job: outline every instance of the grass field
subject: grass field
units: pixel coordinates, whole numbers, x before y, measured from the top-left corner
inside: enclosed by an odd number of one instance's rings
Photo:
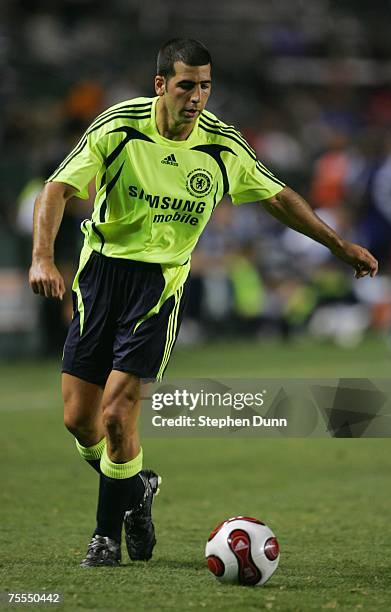
[[[61,610],[259,610],[298,611],[330,609],[345,610],[391,610],[391,541],[389,515],[391,494],[389,441],[380,439],[297,439],[271,440],[247,439],[145,439],[143,443],[147,465],[158,468],[164,480],[154,511],[159,543],[151,563],[133,564],[126,560],[123,568],[82,570],[77,566],[84,554],[94,523],[97,475],[77,457],[71,438],[63,429],[57,370],[55,362],[1,364],[1,416],[0,451],[2,470],[0,497],[0,591],[50,591],[62,593]],[[347,350],[305,341],[289,346],[274,344],[225,343],[177,351],[167,376],[193,376],[390,377],[390,357],[383,342],[375,338],[356,348]],[[265,587],[258,589],[220,585],[205,569],[203,550],[208,533],[221,519],[238,514],[254,515],[269,523],[281,542],[281,561],[277,573]]]

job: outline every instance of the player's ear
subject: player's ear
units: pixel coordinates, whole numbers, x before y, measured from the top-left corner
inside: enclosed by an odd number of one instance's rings
[[[166,81],[165,77],[160,75],[156,75],[155,78],[155,90],[156,94],[160,96],[164,95],[165,91],[165,87]]]

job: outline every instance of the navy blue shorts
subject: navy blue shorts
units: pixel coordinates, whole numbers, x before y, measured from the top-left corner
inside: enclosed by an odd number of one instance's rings
[[[161,380],[167,365],[179,331],[187,296],[187,280],[183,285],[169,287],[161,265],[108,257],[92,251],[77,273],[73,287],[74,312],[64,348],[62,371],[103,387],[112,369],[134,374],[143,379]]]

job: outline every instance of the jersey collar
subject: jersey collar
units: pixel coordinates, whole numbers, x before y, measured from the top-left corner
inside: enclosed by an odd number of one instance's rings
[[[153,100],[152,106],[151,119],[151,124],[153,135],[154,141],[163,144],[165,144],[171,147],[178,147],[189,148],[189,145],[199,143],[198,128],[198,123],[200,115],[198,116],[192,131],[186,140],[173,140],[166,138],[160,134],[157,128],[156,119],[156,106],[159,96],[156,96]]]

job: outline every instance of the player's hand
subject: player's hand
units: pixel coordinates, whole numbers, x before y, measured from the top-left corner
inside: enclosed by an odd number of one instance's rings
[[[350,265],[355,269],[355,278],[361,278],[366,276],[369,274],[372,278],[377,274],[378,268],[378,262],[374,256],[366,249],[356,244],[344,241],[341,246],[333,250],[334,255],[335,255]]]
[[[65,292],[65,284],[63,278],[52,260],[48,258],[42,258],[33,260],[29,273],[29,283],[34,293],[47,297],[62,299]]]

